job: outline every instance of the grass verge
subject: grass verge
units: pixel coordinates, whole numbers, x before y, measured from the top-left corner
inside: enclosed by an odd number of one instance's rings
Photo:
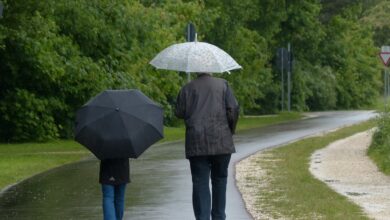
[[[368,150],[368,155],[374,162],[381,171],[387,175],[390,175],[390,112],[382,112],[380,116],[377,119],[378,128],[375,132],[373,137],[373,141]]]
[[[0,189],[6,186],[17,182],[25,178],[46,170],[71,162],[79,160],[89,155],[89,152],[87,151],[74,141],[68,140],[58,140],[45,143],[34,143],[12,144],[0,144]]]
[[[290,121],[297,120],[303,117],[302,113],[294,112],[283,112],[276,115],[254,116],[244,116],[240,117],[237,126],[236,131],[240,131],[253,128],[257,128],[266,126],[280,123]],[[160,141],[163,142],[173,141],[177,140],[184,139],[185,133],[184,124],[182,124],[178,127],[167,127],[164,129],[165,137]]]
[[[34,143],[12,144],[0,144],[0,189],[1,189],[10,184],[15,183],[40,172],[68,163],[74,162],[91,155],[86,149],[76,142],[71,140],[56,140],[46,143]],[[283,113],[271,116],[253,117],[241,117],[238,124],[237,130],[243,130],[257,127],[261,127],[269,125],[298,119],[302,117],[302,115],[298,113]],[[176,128],[165,128],[165,137],[161,142],[173,141],[183,139],[185,133],[184,126]]]
[[[242,169],[251,170],[251,172],[247,172],[238,178],[238,184],[240,188],[244,188],[254,196],[248,204],[253,211],[255,219],[267,219],[271,218],[278,219],[316,219],[349,220],[368,219],[357,205],[351,202],[345,197],[340,195],[332,190],[324,183],[314,178],[309,171],[309,163],[311,154],[318,149],[322,148],[335,141],[376,126],[375,121],[371,120],[360,124],[338,130],[322,136],[316,137],[312,137],[278,148],[272,149],[248,158],[237,165],[237,174]],[[247,163],[246,167],[241,167],[241,163]]]

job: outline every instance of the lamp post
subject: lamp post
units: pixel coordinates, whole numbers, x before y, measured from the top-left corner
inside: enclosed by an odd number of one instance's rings
[[[0,0],[0,20],[3,16],[3,10],[4,6],[2,2]]]
[[[276,65],[277,69],[280,71],[281,75],[281,111],[284,111],[285,101],[285,71],[289,70],[288,69],[289,63],[288,59],[289,60],[288,50],[285,48],[278,48],[277,52]]]
[[[287,81],[288,85],[287,85],[288,87],[288,112],[292,111],[291,110],[291,79],[292,63],[291,48],[290,41],[288,44],[288,73],[287,71],[288,79],[288,83]]]
[[[287,104],[287,109],[289,113],[291,110],[291,91],[292,85],[291,78],[293,63],[293,58],[291,50],[291,46],[290,41],[288,41],[287,50],[288,58],[287,65],[288,63],[287,70],[287,99],[288,103]],[[289,1],[286,1],[285,4],[285,9],[287,16],[287,22],[288,22],[290,18],[288,9],[289,7]],[[288,37],[291,38],[291,37],[292,36]]]

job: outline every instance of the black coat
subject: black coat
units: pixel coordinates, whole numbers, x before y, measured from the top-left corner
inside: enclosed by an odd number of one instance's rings
[[[101,160],[100,165],[100,169],[99,182],[102,184],[116,185],[125,184],[130,182],[129,171],[130,173],[129,166],[129,159],[127,158],[122,158],[120,159],[111,159]]]
[[[226,80],[213,77],[208,74],[203,74],[184,86],[181,90],[177,98],[176,108],[175,112],[176,116],[185,120],[186,130],[186,140],[185,145],[187,158],[194,156],[226,154],[234,153],[235,149],[232,137],[235,131],[236,124],[238,119],[239,107],[236,99]]]

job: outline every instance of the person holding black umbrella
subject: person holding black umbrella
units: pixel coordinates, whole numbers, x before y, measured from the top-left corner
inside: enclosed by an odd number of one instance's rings
[[[193,185],[193,193],[192,197],[194,214],[197,220],[210,220],[210,214],[213,220],[222,220],[226,219],[225,209],[226,203],[226,190],[228,170],[231,154],[235,152],[232,136],[235,132],[236,123],[238,119],[239,107],[236,99],[226,80],[213,77],[207,73],[198,73],[198,77],[184,86],[178,94],[175,113],[177,117],[184,119],[186,127],[186,138],[185,143],[186,157],[189,159]],[[211,198],[209,186],[210,176],[212,185],[212,198]]]
[[[75,132],[75,139],[93,153],[100,161],[100,170],[99,181],[102,185],[103,201],[103,208],[104,220],[122,220],[124,212],[125,189],[130,180],[129,175],[129,158],[137,158],[148,148],[154,143],[163,138],[163,108],[138,90],[106,90],[91,99],[78,110],[76,114]]]

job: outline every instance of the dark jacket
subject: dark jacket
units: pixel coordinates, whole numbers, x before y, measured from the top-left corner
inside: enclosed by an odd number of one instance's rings
[[[118,185],[123,184],[129,183],[130,180],[129,175],[129,159],[127,158],[123,158],[119,159],[111,159],[101,160],[100,165],[100,169],[99,182],[102,184]]]
[[[238,119],[239,107],[236,99],[226,80],[213,77],[208,74],[202,74],[196,79],[185,85],[181,90],[177,98],[176,110],[175,112],[176,116],[185,120],[186,130],[186,140],[185,145],[187,158],[194,156],[226,154],[235,153],[235,148],[233,142],[232,135],[235,131],[236,124]]]

